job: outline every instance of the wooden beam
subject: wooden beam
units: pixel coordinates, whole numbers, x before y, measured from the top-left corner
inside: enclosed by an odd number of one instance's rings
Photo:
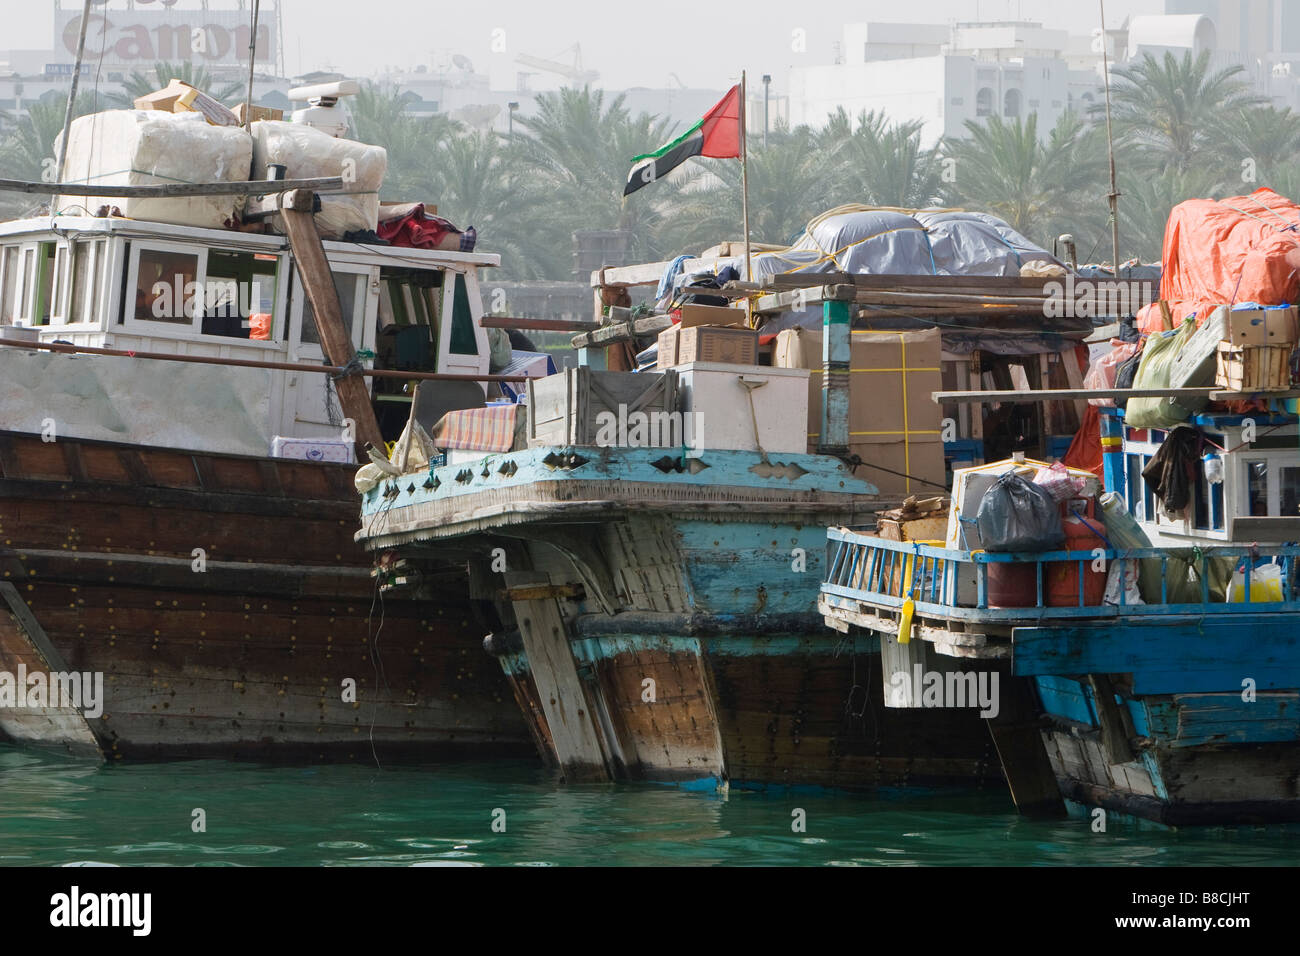
[[[480,321],[480,325],[485,328],[566,332],[589,332],[601,327],[601,323],[587,320],[559,320],[532,318],[520,318],[497,316],[483,316]]]
[[[1043,746],[1033,691],[1029,679],[1002,674],[1005,683],[1000,696],[998,715],[986,721],[1018,811],[1026,817],[1042,819],[1062,818],[1066,816],[1066,810],[1050,760]]]
[[[204,183],[185,183],[127,186],[100,184],[50,183],[0,179],[0,190],[20,193],[115,198],[172,198],[194,196],[241,195],[268,195],[304,189],[320,192],[331,192],[341,190],[345,184],[341,177]]]
[[[323,351],[332,365],[345,366],[356,362],[356,354],[348,328],[342,318],[340,300],[316,225],[313,210],[316,195],[310,189],[286,193],[282,202],[282,216],[295,262],[313,313]],[[363,452],[366,444],[382,450],[384,442],[365,381],[360,375],[350,373],[335,379],[335,386],[344,415],[354,421],[357,443]]]
[[[640,336],[656,335],[673,325],[672,319],[667,315],[653,315],[603,326],[593,331],[581,333],[573,337],[571,344],[574,349],[601,347],[628,341]]]
[[[671,261],[605,268],[591,273],[591,287],[598,288],[605,286],[634,286],[657,285]],[[705,270],[715,271],[719,262],[729,262],[737,257],[728,257],[701,259],[697,258],[686,260],[681,267],[683,274]]]
[[[1202,398],[1212,397],[1216,391],[1211,388],[1165,388],[1161,389],[1045,389],[1027,392],[1018,390],[939,392],[931,392],[932,400],[938,403],[969,404],[1049,402],[1055,401],[1100,398],[1139,398],[1143,397]]]

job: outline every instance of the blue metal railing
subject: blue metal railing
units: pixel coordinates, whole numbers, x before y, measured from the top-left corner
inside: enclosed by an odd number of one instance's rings
[[[898,611],[910,598],[917,616],[986,622],[1134,616],[1193,615],[1229,615],[1258,611],[1300,611],[1300,589],[1294,577],[1300,545],[1285,545],[1190,548],[1185,553],[1156,549],[998,553],[958,550],[915,542],[890,541],[864,532],[832,527],[828,531],[831,553],[822,594],[832,604],[850,601],[888,611]],[[1235,568],[1245,559],[1248,567],[1270,557],[1281,566],[1282,601],[1251,600],[1251,574],[1244,574],[1244,601],[1231,603],[1211,596],[1210,563],[1229,558]],[[1130,562],[1137,571],[1146,566],[1148,579],[1158,561],[1160,603],[1129,604],[1124,586],[1118,587],[1118,604],[1087,604],[1086,578],[1097,560],[1104,559],[1106,569],[1118,562],[1120,583],[1128,580]],[[1008,571],[1034,567],[1035,601],[1022,607],[990,607],[988,574],[992,566],[1003,566]],[[1045,575],[1066,562],[1075,564],[1077,596],[1074,604],[1055,604],[1060,594],[1045,595]],[[1171,568],[1186,575],[1189,565],[1199,576],[1200,601],[1171,603]]]

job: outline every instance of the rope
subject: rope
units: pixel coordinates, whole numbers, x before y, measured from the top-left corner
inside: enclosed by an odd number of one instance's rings
[[[949,490],[946,485],[927,480],[917,476],[893,470],[880,465],[863,461],[857,454],[839,458],[852,469],[859,467],[872,468],[893,475],[906,478],[928,486]]]

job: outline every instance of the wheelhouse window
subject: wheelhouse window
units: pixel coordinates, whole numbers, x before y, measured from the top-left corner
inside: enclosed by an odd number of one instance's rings
[[[1244,490],[1245,498],[1243,514],[1251,516],[1269,516],[1268,473],[1268,461],[1264,459],[1253,459],[1245,461],[1246,480]]]
[[[333,272],[333,279],[340,303],[340,313],[354,341],[356,337],[357,307],[360,302],[364,307],[364,297],[360,290],[367,277],[359,273]],[[301,342],[316,345],[320,344],[319,332],[310,300],[304,292],[302,310]]]
[[[18,266],[20,251],[17,246],[0,246],[0,324],[11,323],[15,317],[15,306],[17,299]]]
[[[33,325],[50,325],[54,299],[54,280],[56,269],[56,244],[52,242],[43,242],[36,248],[33,279],[37,296],[30,317]]]
[[[55,255],[52,316],[54,324],[76,324],[95,322],[99,316],[96,308],[100,286],[99,273],[103,265],[106,240],[74,240],[57,249]]]
[[[177,245],[134,243],[131,250],[129,274],[133,276],[134,308],[128,307],[124,320],[143,329],[188,331],[196,334],[271,341],[281,298],[279,276],[282,260],[281,256],[236,250],[208,249]]]
[[[201,311],[202,290],[199,281],[202,274],[203,252],[192,253],[166,249],[138,247],[132,251],[136,262],[135,305],[131,313],[135,321],[167,324],[175,326],[192,326],[196,315]]]

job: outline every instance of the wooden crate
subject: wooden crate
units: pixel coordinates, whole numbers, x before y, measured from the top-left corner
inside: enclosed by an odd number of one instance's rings
[[[1291,385],[1289,361],[1294,346],[1238,346],[1231,342],[1220,342],[1217,351],[1217,363],[1216,386],[1233,391],[1287,390]]]
[[[674,412],[679,410],[677,373],[672,370],[655,373],[638,373],[594,370],[583,365],[555,375],[528,381],[528,446],[559,445],[595,446],[601,412],[610,412],[617,418],[622,412],[623,420],[632,413]]]

